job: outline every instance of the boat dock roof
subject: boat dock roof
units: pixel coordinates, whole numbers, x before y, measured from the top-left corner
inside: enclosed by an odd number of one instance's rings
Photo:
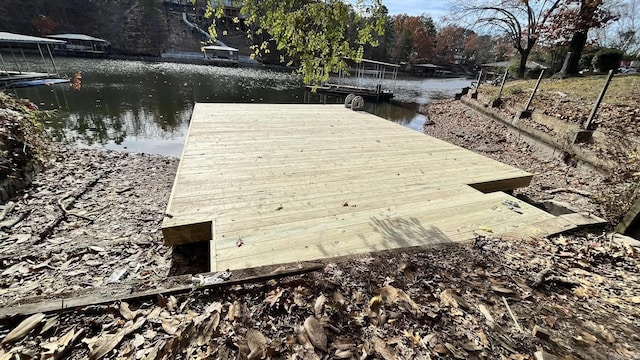
[[[65,41],[46,38],[32,36],[12,33],[6,32],[0,32],[0,43],[12,43],[19,44],[17,43],[30,44],[63,44]]]
[[[0,53],[0,89],[15,87],[24,87],[44,85],[51,85],[59,83],[66,83],[70,80],[59,77],[51,51],[50,46],[53,45],[65,44],[65,41],[6,32],[0,32],[0,45],[7,44],[7,49],[11,52],[14,62],[8,64],[14,67],[10,69]],[[24,45],[32,45],[38,48],[43,62],[45,66],[31,71],[27,71],[19,64],[11,45],[18,44],[21,52]],[[45,48],[51,63],[51,69],[47,68],[41,44]],[[23,66],[32,68],[33,64],[27,62],[23,56]]]
[[[500,191],[527,186],[533,175],[367,113],[353,111],[340,105],[274,104],[200,104],[195,105],[186,142],[162,227],[165,243],[171,245],[209,240],[211,251],[211,271],[248,268],[328,258],[384,250],[468,241],[474,239],[478,230],[502,233],[555,217]]]
[[[103,39],[93,37],[88,35],[82,34],[76,34],[69,33],[65,34],[59,34],[49,35],[46,37],[50,38],[62,40],[71,40],[84,41],[95,42],[108,43],[108,41]]]
[[[238,49],[227,46],[211,45],[207,45],[209,46],[204,46],[200,48],[204,51],[205,50],[224,51],[231,51],[235,52],[239,51]]]

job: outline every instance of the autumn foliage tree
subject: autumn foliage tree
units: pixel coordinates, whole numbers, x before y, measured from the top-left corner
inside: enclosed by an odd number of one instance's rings
[[[572,76],[578,74],[581,55],[588,39],[588,34],[589,30],[602,27],[618,17],[605,6],[604,0],[564,0],[552,14],[551,18],[545,28],[547,36],[551,39],[568,46],[568,52],[563,66],[560,72],[560,76]]]
[[[52,34],[56,27],[57,27],[57,23],[48,17],[44,15],[40,15],[32,20],[32,24],[37,30],[40,35],[44,36]]]
[[[432,60],[436,33],[437,33],[435,25],[432,19],[426,15],[418,16],[411,16],[404,14],[393,16],[393,27],[395,36],[394,49],[392,56],[393,61],[398,62],[426,62]]]
[[[471,31],[457,25],[448,25],[439,30],[436,39],[435,51],[437,62],[444,64],[445,63],[450,63],[454,62],[455,56],[463,54],[467,39],[467,37],[471,32]]]

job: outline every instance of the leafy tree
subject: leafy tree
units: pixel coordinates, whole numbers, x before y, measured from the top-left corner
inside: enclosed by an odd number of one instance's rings
[[[374,38],[378,45],[374,47],[370,45],[365,46],[365,58],[386,62],[390,61],[392,53],[394,49],[394,41],[395,33],[393,25],[393,18],[388,15],[388,9],[383,5],[381,9],[381,13],[384,17],[384,34],[381,35],[374,32]]]
[[[514,55],[514,50],[515,50],[511,44],[511,41],[509,37],[505,35],[500,36],[495,36],[494,38],[492,51],[493,59],[491,60],[498,61],[505,61],[511,59]]]
[[[517,51],[520,56],[518,68],[518,77],[524,77],[528,58],[550,16],[563,0],[477,0],[475,1],[465,1],[458,4],[459,14],[475,19],[477,25],[502,32],[508,36],[511,44]]]
[[[398,35],[395,40],[395,45],[392,52],[392,61],[398,63],[405,62],[409,62],[412,52],[413,48],[413,44],[411,32],[407,29],[394,29],[394,33]]]
[[[608,8],[604,6],[604,0],[564,0],[556,10],[552,13],[552,18],[547,27],[550,37],[558,39],[565,42],[568,38],[568,53],[559,75],[564,77],[578,74],[580,59],[588,38],[588,33],[590,29],[602,27],[617,17]]]
[[[394,28],[394,32],[398,35],[395,40],[395,50],[393,58],[395,62],[401,62],[405,61],[409,62],[428,61],[432,59],[433,48],[437,31],[433,20],[428,15],[416,16],[410,16],[405,14],[397,15],[393,18]]]
[[[241,11],[249,28],[255,29],[253,34],[259,36],[268,33],[268,40],[253,48],[255,56],[269,52],[268,41],[275,42],[277,50],[282,51],[286,57],[290,58],[288,65],[292,65],[294,60],[299,66],[297,72],[301,74],[305,83],[317,84],[327,80],[330,74],[346,68],[345,58],[351,58],[357,61],[362,60],[365,45],[378,46],[375,34],[382,35],[384,31],[385,13],[380,0],[357,0],[354,5],[338,0],[243,0]],[[216,7],[209,3],[207,15],[219,17],[223,15],[223,1],[214,0]],[[210,29],[212,36],[216,38],[215,23]],[[284,55],[281,60],[285,60]]]
[[[33,19],[32,24],[38,31],[40,35],[44,36],[52,34],[57,27],[57,23],[48,17],[44,15],[40,15]]]
[[[467,37],[471,32],[471,31],[457,25],[448,25],[439,30],[436,39],[436,45],[435,50],[437,62],[444,64],[453,62],[456,54],[463,54]]]
[[[494,39],[489,35],[479,35],[474,32],[470,32],[465,40],[463,53],[468,63],[479,65],[490,61],[493,57],[492,46]]]

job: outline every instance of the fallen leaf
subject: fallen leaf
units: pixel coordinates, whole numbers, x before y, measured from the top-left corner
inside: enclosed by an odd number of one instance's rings
[[[325,331],[323,327],[314,316],[309,316],[304,323],[304,328],[312,344],[316,347],[326,352],[327,352],[327,337]]]
[[[22,338],[34,329],[46,316],[42,313],[38,313],[31,316],[24,320],[5,337],[0,344],[3,344],[12,342]]]
[[[128,304],[125,302],[121,302],[119,307],[120,313],[124,319],[128,320],[132,320],[138,315],[139,311],[131,311]]]
[[[175,296],[171,295],[167,300],[166,305],[166,309],[171,312],[175,312],[178,307],[177,298],[176,300]]]
[[[468,356],[466,352],[457,348],[451,344],[449,343],[445,343],[444,345],[455,358],[460,359],[467,359]]]
[[[344,359],[348,359],[353,357],[353,352],[349,350],[339,350],[338,348],[334,354],[335,357],[337,358]]]
[[[236,318],[240,318],[242,315],[242,306],[237,300],[230,304],[229,309],[227,315],[227,319],[233,322]]]
[[[197,342],[197,346],[202,346],[208,343],[212,337],[214,332],[217,328],[219,324],[220,320],[220,313],[215,311],[211,316],[209,320],[204,327],[204,329],[198,333]]]
[[[380,290],[380,295],[387,304],[393,303],[400,302],[407,304],[414,313],[418,312],[420,310],[420,306],[412,300],[406,292],[400,289],[398,289],[390,285],[388,285]]]
[[[440,299],[443,306],[451,307],[456,308],[460,306],[456,300],[456,299],[454,291],[451,289],[446,289],[440,293]]]
[[[493,285],[490,287],[492,291],[493,291],[501,294],[508,295],[516,293],[512,290],[508,288],[496,285]]]
[[[176,319],[161,319],[161,321],[162,327],[165,332],[170,335],[174,335],[178,330],[178,326],[180,325],[180,321]]]
[[[311,342],[305,330],[304,326],[297,325],[294,329],[298,343],[302,345],[304,349],[309,350],[313,350],[314,346]]]
[[[493,328],[495,324],[495,321],[491,314],[487,308],[484,304],[479,304],[478,307],[478,309],[485,317],[487,325],[491,328]]]
[[[343,305],[345,304],[346,300],[345,298],[340,292],[336,291],[333,294],[333,298],[334,302],[335,302],[342,306]]]
[[[40,346],[48,350],[41,353],[41,359],[48,359],[52,358],[54,359],[59,358],[61,353],[63,352],[75,335],[75,328],[69,331],[59,339],[53,341],[48,343]]]
[[[316,316],[317,317],[321,317],[323,313],[323,308],[326,301],[326,297],[322,294],[316,299],[314,306],[314,312]]]
[[[413,347],[417,347],[421,345],[422,344],[422,340],[419,334],[411,332],[405,331],[403,332],[404,336],[408,338],[411,342],[413,346]]]
[[[58,324],[58,320],[59,316],[53,316],[47,320],[43,326],[42,331],[41,329],[40,334],[44,334],[45,333],[56,325]]]
[[[464,343],[460,346],[465,350],[471,352],[481,351],[483,349],[482,346],[479,345],[472,342],[466,342],[468,343]]]
[[[149,320],[153,320],[158,318],[163,309],[162,307],[157,306],[147,315],[147,319]]]
[[[381,339],[375,336],[372,340],[374,348],[375,351],[382,357],[386,360],[395,360],[397,359],[397,355],[394,350],[394,349],[389,346]]]
[[[247,333],[247,343],[251,352],[257,349],[262,348],[268,343],[268,339],[259,330],[253,329],[249,329]]]
[[[278,303],[285,291],[285,290],[281,288],[277,288],[267,293],[267,294],[265,298],[265,302],[271,306],[273,306]]]
[[[89,353],[89,360],[96,360],[100,359],[113,350],[123,339],[125,335],[125,328],[114,334],[108,334],[102,335],[90,350]]]

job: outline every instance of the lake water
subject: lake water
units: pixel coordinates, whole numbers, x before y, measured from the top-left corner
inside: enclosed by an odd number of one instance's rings
[[[118,150],[180,156],[194,103],[199,102],[326,103],[342,103],[344,99],[314,94],[306,90],[297,78],[287,73],[251,68],[226,68],[200,65],[93,59],[57,58],[56,63],[61,74],[71,77],[77,71],[82,71],[82,88],[76,91],[65,84],[61,85],[16,90],[17,96],[28,98],[42,109],[57,109],[57,115],[45,121],[45,125],[57,140],[70,142],[82,147],[101,147]],[[416,112],[419,105],[434,99],[451,97],[472,81],[461,79],[421,79],[390,80],[384,87],[395,88],[394,103],[367,104],[365,110],[389,120],[417,130],[421,129],[425,118]]]

